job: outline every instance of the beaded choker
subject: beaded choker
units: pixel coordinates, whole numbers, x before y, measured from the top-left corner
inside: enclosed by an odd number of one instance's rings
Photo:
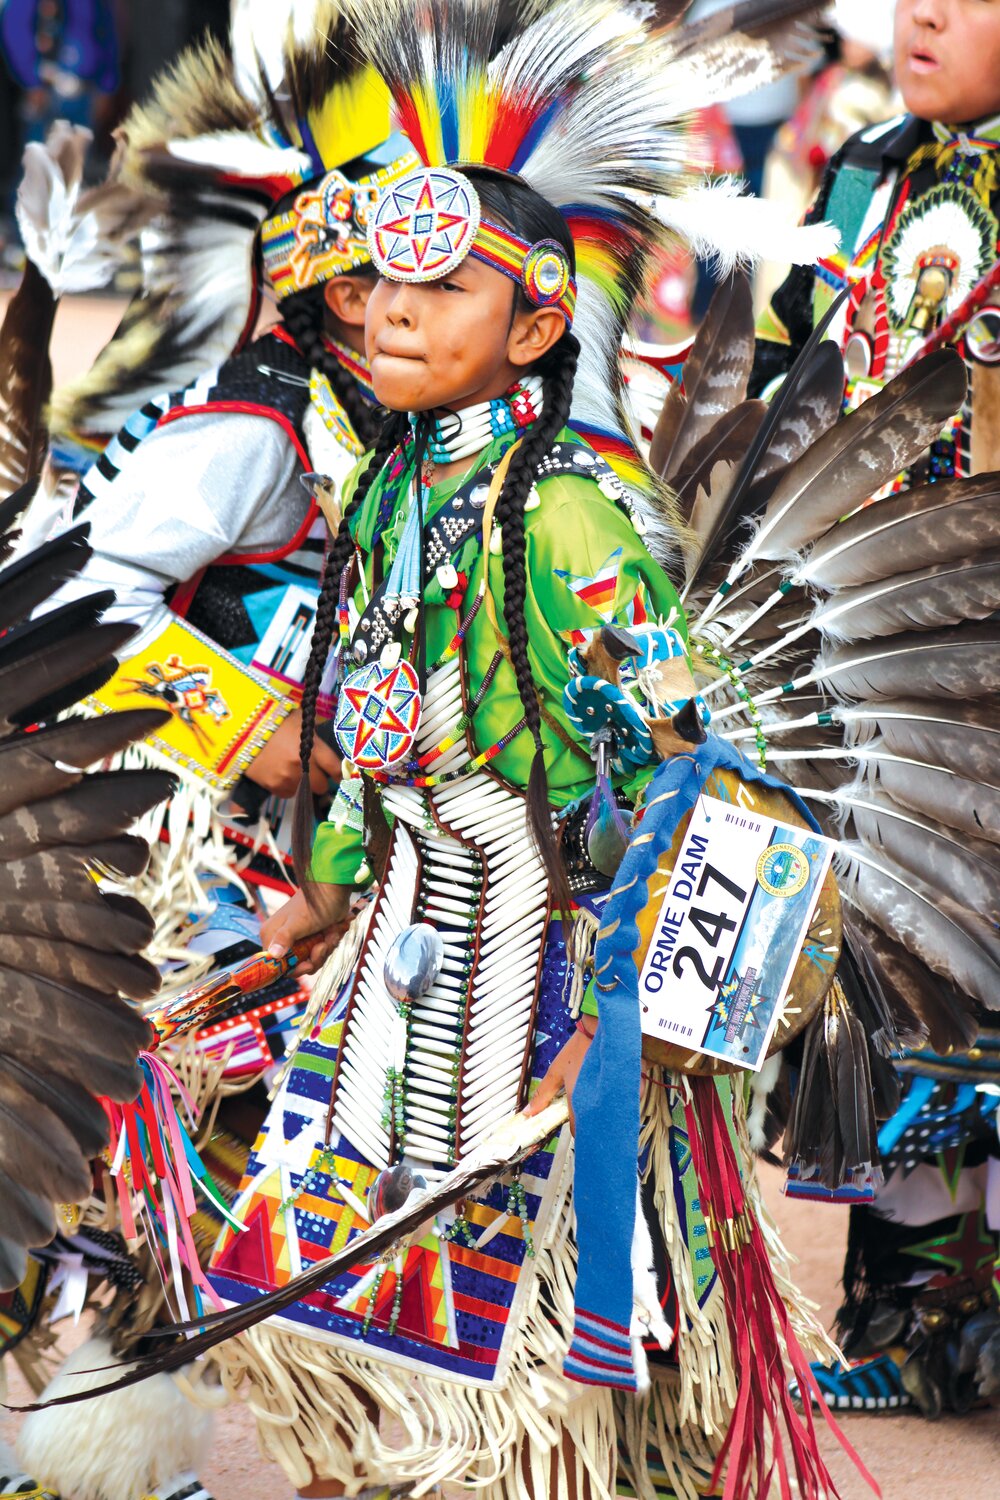
[[[504,396],[470,406],[457,411],[447,411],[435,418],[428,442],[427,455],[433,462],[442,464],[460,461],[478,454],[496,438],[526,428],[541,415],[544,405],[542,377],[530,374],[510,389]]]

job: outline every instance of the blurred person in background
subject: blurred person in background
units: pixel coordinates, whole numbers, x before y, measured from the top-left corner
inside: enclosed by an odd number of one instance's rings
[[[778,129],[766,162],[763,187],[764,197],[786,204],[796,218],[805,213],[835,152],[851,137],[866,126],[885,119],[899,108],[891,79],[893,18],[890,5],[872,5],[866,0],[839,0],[832,8],[828,61],[806,84],[801,99],[790,119]],[[758,310],[763,311],[781,281],[778,268],[767,263],[760,268],[755,279],[755,299]]]

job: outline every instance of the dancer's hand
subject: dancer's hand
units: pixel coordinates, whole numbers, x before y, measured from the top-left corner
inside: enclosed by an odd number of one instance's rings
[[[312,905],[301,889],[261,927],[261,944],[272,957],[282,958],[296,942],[316,936],[307,960],[300,962],[296,973],[310,973],[321,967],[345,934],[352,920],[351,901],[355,891],[349,886],[321,883],[311,885]]]
[[[564,1091],[567,1099],[571,1132],[575,1133],[575,1114],[573,1108],[573,1094],[581,1066],[593,1039],[593,1033],[579,1028],[555,1057],[532,1098],[522,1112],[527,1116],[535,1116],[554,1100],[560,1091]],[[594,1026],[596,1032],[596,1020]]]
[[[285,798],[293,797],[299,785],[301,774],[300,759],[301,713],[296,708],[286,717],[246,770],[247,777],[271,792]],[[322,794],[326,789],[329,779],[339,780],[341,776],[341,760],[322,740],[314,737],[310,776],[310,783],[314,793]]]

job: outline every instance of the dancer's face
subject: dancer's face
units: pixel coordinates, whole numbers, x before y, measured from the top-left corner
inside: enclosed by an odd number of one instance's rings
[[[428,283],[378,282],[367,303],[366,346],[376,398],[383,406],[396,411],[424,411],[465,406],[500,396],[563,335],[564,319],[553,309],[521,309],[512,280],[471,256],[446,276]]]
[[[975,122],[1000,111],[1000,0],[897,0],[894,40],[895,75],[907,109],[920,118],[954,124]]]

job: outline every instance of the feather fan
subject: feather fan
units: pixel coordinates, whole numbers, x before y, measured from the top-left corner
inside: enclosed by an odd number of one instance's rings
[[[900,695],[963,700],[1000,691],[1000,623],[967,623],[929,635],[912,632],[859,644],[824,647],[811,671],[800,679],[800,684],[819,681],[827,685],[834,695],[858,699],[875,699]]]
[[[792,582],[816,589],[830,590],[873,582],[885,577],[887,557],[891,559],[893,573],[902,573],[935,562],[950,562],[974,555],[989,532],[991,519],[1000,501],[1000,474],[984,474],[972,478],[938,482],[903,492],[864,509],[829,530],[809,551],[803,564],[792,574]]]
[[[15,1286],[24,1276],[27,1248],[46,1243],[55,1232],[54,1204],[83,1200],[91,1191],[90,1161],[106,1141],[106,1120],[94,1094],[124,1100],[135,1096],[141,1080],[135,1059],[149,1038],[149,1026],[122,996],[147,997],[159,984],[158,972],[140,956],[151,932],[151,918],[135,901],[103,894],[93,877],[103,862],[134,863],[146,855],[144,843],[126,832],[136,818],[170,794],[172,778],[161,773],[85,773],[85,767],[151,732],[169,716],[155,709],[27,729],[55,699],[74,701],[98,673],[108,674],[129,631],[98,624],[102,599],[85,600],[26,624],[26,617],[89,556],[84,528],[27,555],[0,573],[0,1193],[4,1207],[0,1236],[0,1290]],[[11,525],[30,492],[28,485],[14,501],[0,505],[0,556],[9,550]]]
[[[684,364],[682,386],[672,391],[652,437],[649,459],[652,469],[676,489],[675,477],[691,449],[709,433],[719,418],[729,413],[744,400],[753,360],[754,346],[753,308],[749,282],[743,273],[735,275],[716,291]]]
[[[897,866],[887,855],[876,853],[863,844],[849,840],[839,847],[839,882],[842,895],[868,919],[892,934],[925,965],[988,1009],[1000,1008],[1000,937],[995,926],[963,907],[953,898]]]
[[[965,396],[966,376],[963,361],[947,348],[912,367],[819,438],[782,476],[766,506],[759,528],[738,565],[741,570],[755,558],[774,559],[804,545],[827,530],[920,457]]]
[[[849,909],[845,911],[845,940],[860,978],[868,990],[891,1015],[893,1026],[902,1046],[917,1047],[928,1045],[940,1054],[973,1045],[978,1031],[977,1008],[970,997],[933,972],[914,955],[856,909]]]

